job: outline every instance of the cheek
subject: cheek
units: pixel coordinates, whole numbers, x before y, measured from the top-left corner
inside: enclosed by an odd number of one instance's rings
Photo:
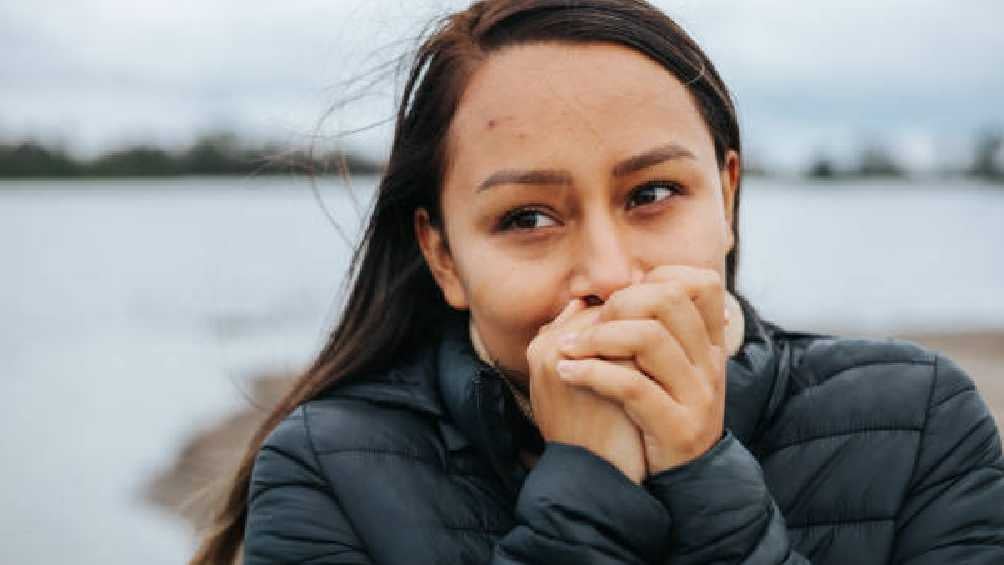
[[[464,257],[462,272],[471,313],[475,320],[484,343],[492,355],[509,367],[525,370],[525,349],[542,325],[550,321],[564,296],[560,268],[554,261],[528,261],[517,259],[485,246]]]
[[[501,257],[493,261],[486,261],[487,265],[472,277],[469,286],[472,308],[481,320],[509,327],[514,330],[534,326],[534,331],[541,325],[547,322],[553,310],[555,302],[561,294],[555,273],[543,262],[535,264],[509,264]]]
[[[722,211],[715,207],[711,202],[691,206],[679,213],[668,215],[664,221],[647,229],[637,231],[632,247],[638,250],[646,269],[650,269],[660,265],[675,264],[686,265],[720,271],[724,268],[724,262],[728,248],[728,226]]]

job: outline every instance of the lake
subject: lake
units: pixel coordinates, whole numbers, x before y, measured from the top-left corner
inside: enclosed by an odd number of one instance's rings
[[[0,419],[0,448],[6,457],[0,472],[0,562],[24,564],[74,562],[116,564],[185,562],[194,542],[185,524],[140,502],[140,489],[151,474],[167,466],[185,437],[245,403],[240,384],[250,374],[301,369],[321,344],[338,308],[338,290],[374,179],[355,179],[354,200],[342,185],[325,179],[315,194],[303,178],[277,177],[258,179],[205,179],[0,182],[0,391],[6,403]],[[793,328],[875,333],[943,332],[1004,329],[1004,188],[959,181],[835,183],[750,179],[743,188],[741,222],[741,289],[766,317]]]

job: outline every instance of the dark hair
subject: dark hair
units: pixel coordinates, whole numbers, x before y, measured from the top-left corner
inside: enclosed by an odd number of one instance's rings
[[[741,149],[736,113],[728,91],[710,61],[695,42],[672,19],[642,0],[484,0],[445,18],[418,49],[400,101],[388,165],[380,183],[374,209],[352,262],[350,292],[341,318],[319,356],[272,411],[249,444],[211,528],[191,563],[201,564],[233,563],[243,540],[250,476],[257,451],[270,431],[297,406],[319,395],[337,382],[385,369],[437,335],[429,328],[441,328],[448,317],[459,315],[446,304],[420,252],[413,226],[415,209],[424,208],[438,221],[441,182],[447,158],[449,127],[469,78],[492,52],[515,44],[543,41],[618,44],[632,48],[658,62],[687,87],[711,134],[719,166],[724,168],[727,151]],[[736,244],[726,259],[726,287],[734,293],[738,247],[738,191],[737,187],[733,227]]]

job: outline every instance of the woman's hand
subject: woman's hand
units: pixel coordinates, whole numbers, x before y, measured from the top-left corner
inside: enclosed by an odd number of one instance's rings
[[[724,292],[720,276],[714,271],[675,265],[653,269],[642,282],[615,292],[600,309],[594,324],[563,329],[560,353],[572,359],[559,362],[558,371],[562,381],[593,392],[618,403],[641,431],[648,472],[652,474],[687,463],[709,450],[722,436],[724,427],[725,365],[724,333],[725,319]]]
[[[557,363],[564,358],[559,352],[558,337],[570,333],[579,332],[596,324],[600,314],[599,307],[586,308],[583,300],[573,300],[554,321],[542,327],[527,349],[530,372],[530,394],[534,419],[545,440],[581,446],[610,462],[635,483],[640,483],[646,475],[645,455],[639,430],[620,405],[589,390],[563,382],[556,373]]]

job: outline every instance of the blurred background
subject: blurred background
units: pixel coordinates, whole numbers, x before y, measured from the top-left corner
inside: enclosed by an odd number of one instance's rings
[[[242,449],[251,428],[291,375],[309,363],[338,314],[343,274],[387,150],[395,97],[402,78],[394,65],[433,19],[464,3],[442,0],[332,0],[135,3],[122,0],[0,0],[0,394],[6,403],[0,417],[0,563],[181,563],[189,556],[207,504],[199,489],[220,478]],[[741,289],[767,318],[796,329],[912,339],[946,352],[971,373],[999,419],[1004,412],[1004,185],[1004,5],[994,0],[807,3],[768,1],[657,1],[698,38],[734,92],[744,126],[747,172],[742,200]],[[351,181],[329,173],[340,160],[350,164]]]

